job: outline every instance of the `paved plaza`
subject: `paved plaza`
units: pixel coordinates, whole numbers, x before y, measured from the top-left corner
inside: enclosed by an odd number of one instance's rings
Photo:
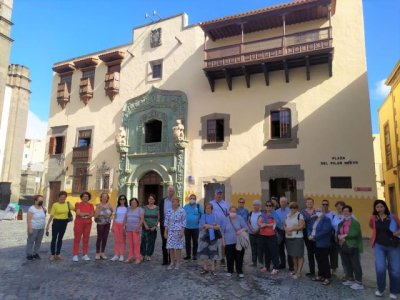
[[[365,252],[362,257],[365,276],[365,282],[367,289],[363,291],[354,291],[341,285],[339,279],[335,279],[330,286],[325,287],[304,277],[298,280],[290,278],[287,271],[283,271],[273,278],[269,275],[260,273],[249,265],[250,259],[248,250],[245,259],[245,279],[239,279],[235,276],[231,278],[225,278],[225,268],[219,268],[217,277],[199,275],[199,267],[196,262],[183,263],[180,271],[168,271],[161,263],[161,253],[160,236],[157,237],[156,253],[152,261],[136,265],[108,261],[72,262],[72,232],[73,224],[69,224],[66,235],[62,253],[65,257],[64,261],[48,262],[50,238],[45,236],[40,254],[43,258],[38,261],[27,261],[25,257],[26,223],[25,218],[24,221],[0,221],[0,300],[27,299],[113,299],[211,299],[299,299],[375,299],[374,293],[374,281],[373,255],[367,241],[365,241]],[[91,258],[94,258],[95,227],[93,225],[89,252]],[[106,252],[110,258],[113,253],[113,238],[111,234]],[[304,271],[308,269],[306,264]],[[343,276],[339,272],[338,277]]]

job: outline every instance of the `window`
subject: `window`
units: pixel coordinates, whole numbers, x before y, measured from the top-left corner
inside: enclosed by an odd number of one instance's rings
[[[331,177],[330,180],[332,190],[333,188],[342,189],[351,189],[352,187],[352,178],[350,177]]]
[[[110,182],[110,174],[103,174],[102,183],[102,190],[108,190],[110,186],[109,184]]]
[[[291,113],[290,109],[282,109],[275,111],[271,111],[271,139],[290,138],[291,136]]]
[[[89,69],[83,70],[82,73],[82,79],[90,79],[91,86],[94,87],[95,72],[95,68],[91,68]]]
[[[145,143],[152,143],[161,142],[162,138],[162,122],[158,120],[151,120],[146,123],[145,124]]]
[[[224,120],[222,119],[214,119],[212,120],[208,120],[207,123],[207,142],[210,143],[220,142],[224,142]]]
[[[161,79],[162,77],[162,61],[155,61],[150,63],[151,69],[151,75],[152,79]]]
[[[91,140],[92,130],[80,130],[78,136],[78,143],[77,147],[87,147],[91,146]]]
[[[392,160],[391,145],[390,136],[389,125],[387,122],[384,126],[384,139],[385,151],[386,165],[387,169],[388,169],[392,168],[393,164]]]
[[[72,193],[78,194],[83,192],[87,190],[87,176],[88,176],[86,167],[76,167],[74,171],[73,182],[72,189]]]
[[[64,150],[65,138],[65,136],[57,136],[55,137],[50,137],[49,146],[49,155],[52,155],[63,154]]]

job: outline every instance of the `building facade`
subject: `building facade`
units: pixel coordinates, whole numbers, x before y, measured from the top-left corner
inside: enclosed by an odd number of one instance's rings
[[[187,16],[182,14],[133,29],[133,43],[56,63],[53,68],[54,72],[49,122],[46,184],[50,203],[60,189],[66,189],[74,197],[86,189],[97,195],[103,191],[111,192],[113,201],[119,192],[144,202],[148,193],[155,193],[160,198],[171,184],[176,187],[178,196],[184,199],[192,192],[210,201],[217,186],[223,188],[227,200],[232,203],[244,196],[250,206],[252,200],[284,195],[302,205],[306,197],[312,197],[319,203],[322,199],[343,200],[354,206],[358,216],[366,218],[376,193],[364,40],[362,1],[306,0],[261,9],[189,26]]]
[[[374,159],[375,165],[375,174],[376,180],[377,198],[379,199],[385,199],[384,192],[384,184],[383,171],[382,156],[381,147],[380,134],[373,134],[372,138],[373,138]]]
[[[7,204],[10,198],[14,201],[18,201],[20,190],[20,175],[25,137],[29,107],[30,91],[30,73],[28,68],[24,66],[16,64],[9,64],[10,52],[12,40],[10,36],[12,23],[11,18],[13,0],[0,0],[0,101],[0,202],[3,209]]]
[[[20,195],[33,195],[41,193],[41,188],[42,178],[44,166],[44,159],[46,142],[45,140],[31,139],[25,139],[23,154],[21,175],[20,190]]]
[[[400,108],[400,60],[396,65],[386,81],[386,85],[392,87],[389,94],[379,109],[379,119],[380,139],[382,158],[384,190],[384,196],[391,210],[398,215],[400,207],[400,167],[399,163],[400,159],[400,143],[398,139],[399,133],[398,123],[400,119],[398,112]]]

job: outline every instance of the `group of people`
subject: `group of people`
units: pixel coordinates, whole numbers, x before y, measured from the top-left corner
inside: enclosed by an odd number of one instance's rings
[[[162,247],[163,265],[168,265],[167,270],[180,269],[182,248],[186,248],[185,260],[201,260],[201,274],[217,275],[216,268],[217,262],[227,267],[226,277],[231,277],[235,271],[239,278],[244,278],[243,263],[246,248],[251,248],[252,267],[260,266],[260,273],[269,272],[272,277],[287,266],[293,279],[298,279],[303,275],[304,253],[306,247],[309,271],[305,275],[325,286],[329,284],[338,267],[338,258],[340,254],[344,275],[342,284],[356,290],[363,289],[360,255],[363,250],[361,227],[350,206],[339,200],[335,205],[336,211],[330,211],[328,200],[323,200],[321,207],[315,207],[313,198],[306,199],[306,207],[300,211],[297,202],[289,202],[285,197],[268,199],[263,207],[261,201],[255,200],[251,211],[245,209],[245,199],[239,198],[237,206],[228,206],[221,189],[216,189],[214,200],[204,204],[204,211],[197,202],[196,195],[190,195],[188,204],[180,208],[180,199],[175,196],[175,190],[172,186],[168,188],[167,197],[160,200],[156,207],[156,196],[151,193],[142,208],[137,198],[128,199],[125,195],[119,195],[116,208],[109,204],[109,196],[106,192],[100,195],[100,203],[94,206],[90,203],[91,195],[87,191],[80,195],[81,201],[73,207],[66,201],[67,192],[60,192],[57,202],[52,205],[49,219],[46,226],[46,210],[43,206],[43,196],[35,196],[33,206],[29,208],[27,217],[28,235],[26,252],[28,260],[41,259],[38,253],[44,233],[48,235],[51,224],[50,260],[62,260],[61,251],[63,237],[68,224],[73,219],[71,211],[75,211],[74,230],[73,262],[79,261],[79,248],[82,240],[82,260],[89,261],[88,248],[93,217],[96,223],[97,235],[95,260],[108,259],[105,253],[106,246],[110,229],[114,235],[114,255],[110,260],[140,263],[152,259],[159,224]],[[390,298],[395,300],[400,292],[400,220],[391,213],[383,200],[375,200],[373,207],[373,211],[369,224],[372,230],[371,244],[374,249],[377,284],[376,296],[382,296],[386,286],[386,272],[389,271],[390,291]],[[128,256],[125,260],[126,242],[128,246]]]

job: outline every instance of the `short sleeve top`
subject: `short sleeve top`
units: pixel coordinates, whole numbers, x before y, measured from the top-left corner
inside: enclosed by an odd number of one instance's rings
[[[286,227],[290,228],[293,227],[298,226],[300,220],[304,220],[304,219],[303,215],[299,212],[297,212],[292,216],[291,217],[289,213],[286,217],[285,223]],[[289,234],[289,236],[286,232],[286,238],[303,238],[303,231],[301,230],[297,231],[294,231]]]
[[[43,207],[37,208],[35,206],[31,206],[28,211],[29,212],[32,214],[31,224],[33,229],[43,229],[45,226],[45,213]]]

